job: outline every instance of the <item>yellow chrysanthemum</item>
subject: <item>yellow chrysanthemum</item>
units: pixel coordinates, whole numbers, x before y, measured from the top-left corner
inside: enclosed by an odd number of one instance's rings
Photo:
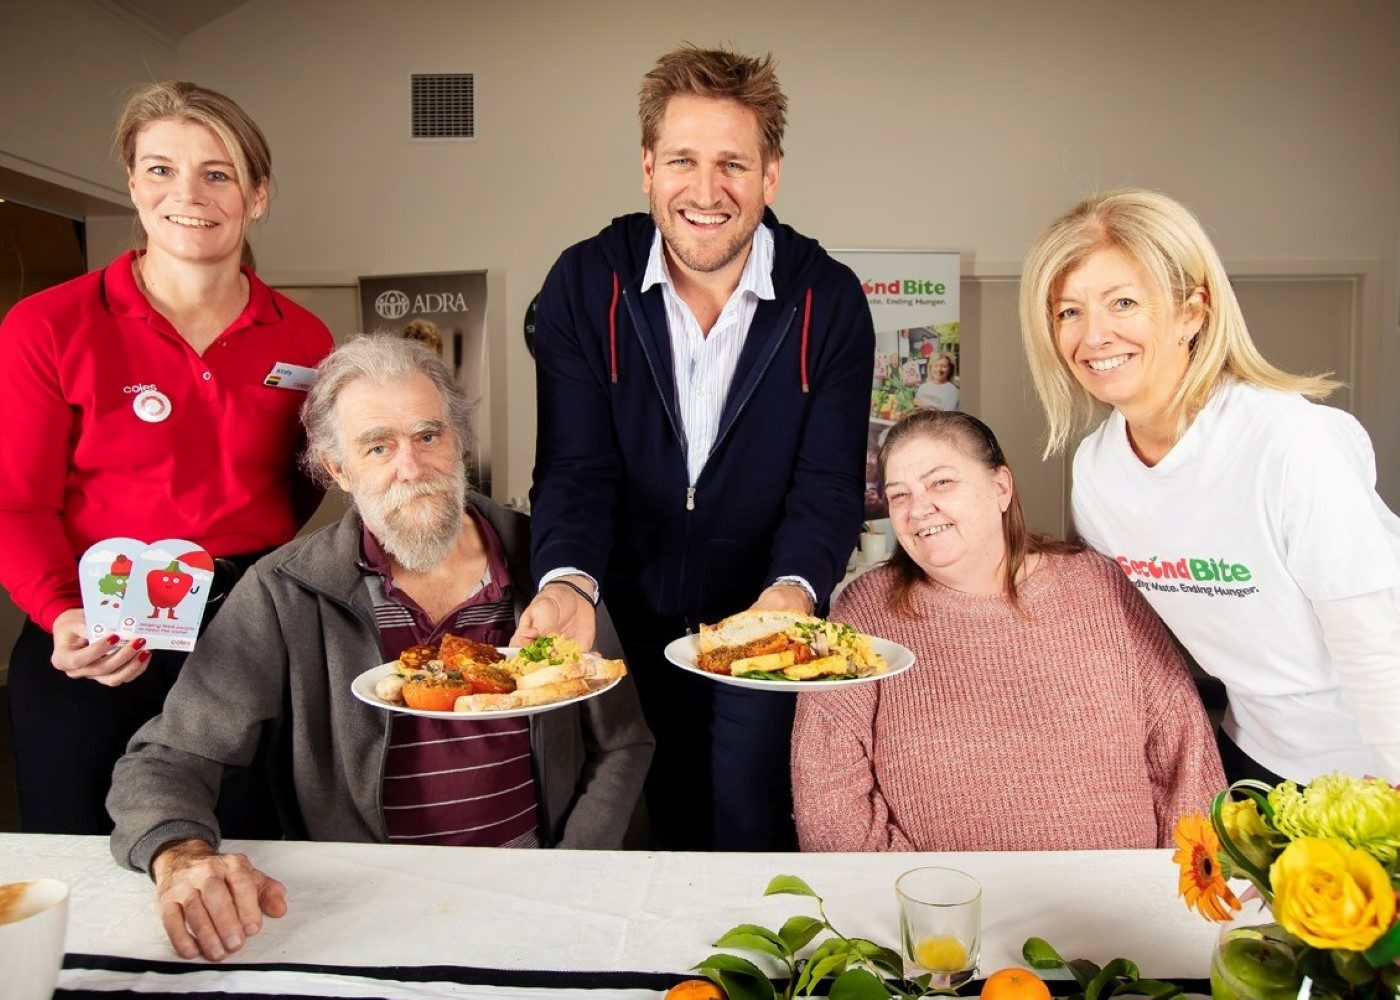
[[[1359,779],[1338,772],[1316,778],[1301,792],[1293,782],[1283,782],[1268,795],[1274,811],[1273,824],[1292,841],[1300,837],[1334,838],[1366,852],[1386,867],[1393,867],[1400,854],[1400,791],[1377,778]]]
[[[1238,910],[1241,904],[1224,880],[1218,859],[1220,845],[1214,830],[1206,819],[1198,813],[1181,817],[1174,833],[1174,839],[1178,847],[1172,859],[1180,866],[1179,893],[1190,907],[1195,909],[1205,918],[1216,921],[1230,920],[1232,910]]]
[[[1282,852],[1270,870],[1270,880],[1274,892],[1273,913],[1281,926],[1313,947],[1359,951],[1371,946],[1396,920],[1396,893],[1384,868],[1365,851],[1334,840],[1306,837],[1294,841]]]

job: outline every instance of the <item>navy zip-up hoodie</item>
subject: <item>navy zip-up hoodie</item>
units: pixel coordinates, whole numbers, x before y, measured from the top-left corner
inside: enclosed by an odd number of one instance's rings
[[[535,340],[539,418],[532,499],[533,570],[537,578],[552,569],[571,565],[598,578],[622,635],[664,640],[750,605],[764,587],[781,575],[801,575],[813,585],[822,604],[841,577],[860,530],[874,337],[869,308],[856,276],[814,242],[779,222],[769,210],[763,221],[774,232],[773,301],[760,301],[746,339],[710,456],[694,484],[690,482],[662,289],[640,290],[656,226],[641,213],[618,218],[598,235],[563,252],[538,297]]]

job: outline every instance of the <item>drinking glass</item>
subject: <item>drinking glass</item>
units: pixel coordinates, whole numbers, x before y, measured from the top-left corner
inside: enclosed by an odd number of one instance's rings
[[[976,970],[980,948],[982,888],[975,878],[959,870],[941,867],[922,867],[905,872],[896,881],[895,886],[900,912],[901,939],[907,975],[932,974],[931,987],[956,988],[971,979]]]

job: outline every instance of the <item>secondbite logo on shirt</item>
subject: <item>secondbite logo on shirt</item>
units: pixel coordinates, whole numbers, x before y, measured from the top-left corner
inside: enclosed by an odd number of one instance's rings
[[[1174,560],[1164,560],[1154,556],[1146,560],[1120,555],[1115,560],[1139,589],[1166,592],[1178,592],[1226,596],[1246,596],[1259,592],[1256,586],[1245,586],[1254,576],[1246,565],[1223,558],[1200,558],[1184,557]]]

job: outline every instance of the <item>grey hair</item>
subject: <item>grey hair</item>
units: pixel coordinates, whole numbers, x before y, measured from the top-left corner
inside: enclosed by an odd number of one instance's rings
[[[358,336],[333,351],[318,365],[315,381],[302,405],[300,415],[307,434],[307,445],[301,460],[303,469],[313,481],[326,488],[336,485],[326,466],[328,462],[339,465],[344,463],[344,446],[334,411],[340,393],[355,380],[364,379],[377,386],[387,385],[420,374],[430,379],[441,395],[451,427],[464,460],[469,456],[471,443],[470,423],[473,407],[447,363],[422,343],[392,335],[373,334]]]

